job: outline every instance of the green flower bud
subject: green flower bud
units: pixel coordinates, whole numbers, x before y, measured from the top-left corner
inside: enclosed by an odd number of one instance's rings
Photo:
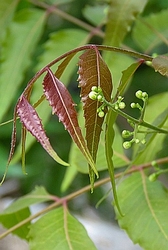
[[[142,96],[144,99],[148,98],[148,96],[147,92],[143,92],[142,95]]]
[[[92,90],[89,94],[89,98],[93,100],[97,100],[97,93],[93,92]]]
[[[154,173],[152,174],[148,177],[150,182],[152,182],[156,181],[158,176],[156,175],[158,174]]]
[[[142,92],[143,91],[139,90],[135,93],[135,95],[138,99],[142,99]]]
[[[99,102],[103,102],[103,96],[99,94],[97,97],[97,99]]]
[[[139,139],[135,139],[135,143],[137,144],[141,141]]]
[[[126,106],[124,102],[120,102],[118,105],[120,109],[124,109],[125,107]]]
[[[122,132],[122,136],[123,138],[127,138],[131,136],[132,134],[133,133],[127,130],[123,130]]]
[[[101,110],[98,114],[98,115],[100,118],[104,117],[105,113],[102,111]]]
[[[97,86],[92,86],[91,90],[94,92],[97,92],[98,90]]]
[[[132,103],[130,104],[131,108],[136,108],[136,106],[137,108],[136,103]]]
[[[123,147],[126,149],[129,149],[131,147],[132,143],[130,141],[126,141],[123,143]]]
[[[146,142],[146,140],[144,139],[140,142],[143,144],[147,143]]]

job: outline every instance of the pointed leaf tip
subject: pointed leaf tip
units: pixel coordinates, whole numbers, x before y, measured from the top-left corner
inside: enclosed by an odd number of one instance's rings
[[[19,99],[19,100],[16,107],[17,113],[22,123],[26,129],[28,131],[32,134],[48,153],[55,161],[62,165],[68,166],[69,164],[65,162],[61,159],[59,157],[54,150],[51,145],[49,141],[49,139],[46,135],[42,124],[40,119],[36,111],[30,104],[27,100],[23,94]]]

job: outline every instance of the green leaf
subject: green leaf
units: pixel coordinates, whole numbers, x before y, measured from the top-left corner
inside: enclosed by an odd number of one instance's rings
[[[152,14],[146,17],[141,18],[136,20],[136,22],[133,31],[133,38],[139,46],[143,51],[147,51],[148,53],[154,49],[155,47],[164,42],[164,43],[168,45],[168,28],[167,23],[168,9],[164,10],[163,10],[158,13]]]
[[[34,204],[40,203],[52,200],[55,198],[47,192],[44,187],[36,186],[34,190],[30,193],[16,200],[4,210],[5,215],[6,214],[11,214],[17,212],[30,206]]]
[[[109,9],[107,22],[105,34],[105,38],[103,42],[106,45],[114,46],[119,47],[123,41],[126,35],[130,30],[133,23],[138,14],[142,11],[145,6],[147,2],[147,0],[137,1],[132,0],[128,1],[126,0],[120,1],[112,0]],[[133,63],[134,59],[122,54],[118,53],[105,52],[104,54],[103,52],[103,57],[105,60],[107,64],[113,75],[113,97],[115,96],[122,76],[122,71],[129,67],[129,65]]]
[[[0,38],[0,42],[4,39],[6,31],[6,29],[11,21],[13,17],[14,13],[18,3],[19,3],[19,0],[7,0],[5,1],[0,1],[0,31],[1,29]]]
[[[150,182],[143,172],[140,173],[136,173],[127,178],[119,185],[118,190],[118,196],[120,203],[121,208],[125,215],[123,218],[117,212],[117,216],[120,227],[126,230],[129,236],[136,245],[136,243],[140,244],[143,249],[153,250],[154,249],[163,250],[167,250],[168,240],[168,209],[167,211],[168,203],[168,193],[159,181]]]
[[[158,56],[152,60],[152,66],[154,67],[155,71],[157,71],[161,74],[168,77],[168,56],[162,55],[160,56]]]
[[[147,2],[147,0],[137,1],[131,0],[129,1],[125,0],[121,1],[111,0],[110,2],[111,4],[109,8],[108,18],[105,37],[104,44],[109,45],[116,46],[120,46],[120,45],[124,38],[126,34],[130,31],[132,23],[140,12],[142,12]]]
[[[122,77],[120,83],[120,84],[117,91],[119,93],[117,94],[122,96],[131,79],[135,72],[142,63],[143,62],[139,61],[137,62],[136,62],[130,65],[126,70],[122,71]]]
[[[30,64],[31,54],[33,52],[36,45],[41,35],[42,30],[44,26],[45,16],[43,11],[37,10],[31,10],[23,9],[17,14],[13,23],[11,24],[3,46],[1,56],[2,60],[0,72],[0,105],[1,109],[0,116],[0,121],[4,115],[7,111],[16,94],[19,87],[23,79],[25,70],[27,69]]]
[[[53,211],[49,212],[39,219],[38,221],[31,225],[30,230],[29,236],[30,240],[30,250],[39,250],[43,249],[52,250],[80,250],[78,249],[87,250],[96,250],[94,245],[88,236],[86,231],[84,227],[70,214],[66,207],[55,209]]]
[[[105,140],[105,149],[106,157],[108,168],[109,173],[112,186],[113,193],[114,199],[114,201],[119,212],[123,216],[122,211],[119,204],[116,187],[115,180],[114,171],[113,154],[113,150],[112,146],[114,141],[115,132],[114,131],[114,127],[113,127],[116,120],[117,115],[113,110],[109,110],[109,111],[106,118],[106,123]]]
[[[18,209],[18,211],[14,211],[10,213],[11,212],[6,212],[6,209],[3,214],[0,214],[0,221],[4,227],[8,229],[14,226],[20,222],[27,218],[31,215],[30,212],[29,208],[25,207],[24,209]],[[12,233],[18,236],[23,239],[26,239],[27,241],[27,236],[29,232],[30,222],[27,223],[22,226],[23,227],[18,228],[14,231]]]
[[[104,24],[106,21],[106,16],[108,8],[108,5],[106,4],[100,4],[102,5],[97,5],[93,6],[87,5],[86,6],[83,10],[84,11],[82,11],[85,18],[94,25],[98,26],[99,25]]]

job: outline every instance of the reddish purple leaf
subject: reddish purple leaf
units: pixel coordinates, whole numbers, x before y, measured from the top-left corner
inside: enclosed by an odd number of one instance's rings
[[[105,97],[107,101],[111,100],[112,85],[112,81],[111,74],[107,66],[103,60],[99,52],[95,49],[89,49],[84,53],[80,56],[79,65],[79,85],[81,88],[81,96],[83,104],[84,114],[85,119],[86,135],[87,145],[90,152],[94,160],[96,160],[96,156],[103,122],[105,117],[101,118],[97,115],[97,110],[102,103],[95,101],[91,100],[88,96],[91,90],[92,86],[102,87],[101,88]],[[103,112],[107,112],[106,108]]]
[[[52,108],[54,114],[56,114],[61,122],[64,124],[65,128],[69,133],[76,144],[86,158],[95,173],[97,174],[97,173],[94,162],[90,154],[86,145],[85,139],[83,137],[81,130],[79,126],[77,117],[77,113],[75,109],[75,105],[71,97],[71,96],[66,88],[59,79],[58,80],[49,68],[48,72],[44,79],[43,83],[44,93]]]
[[[16,107],[17,113],[22,123],[26,129],[27,130],[37,139],[43,147],[49,154],[54,160],[63,165],[68,166],[68,164],[59,158],[59,157],[53,149],[50,143],[48,138],[45,133],[43,126],[39,117],[36,111],[30,104],[27,100],[23,94],[19,99],[19,100]]]

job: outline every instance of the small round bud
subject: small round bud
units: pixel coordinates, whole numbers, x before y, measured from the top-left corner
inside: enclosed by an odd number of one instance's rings
[[[135,94],[136,97],[140,99],[142,99],[142,91],[140,90],[138,90]]]
[[[148,177],[150,182],[152,182],[156,181],[158,176],[156,175],[158,174],[154,173],[152,174]]]
[[[144,139],[140,142],[143,144],[147,143],[146,142],[146,140]]]
[[[125,107],[126,106],[124,102],[120,102],[118,105],[120,109],[124,109]]]
[[[139,139],[135,139],[135,143],[137,144],[141,141]]]
[[[101,87],[97,87],[97,92],[99,93],[103,92],[102,91]]]
[[[123,147],[126,149],[129,149],[131,146],[132,145],[130,141],[126,141],[123,143]]]
[[[119,109],[119,105],[116,103],[114,107],[116,111],[117,110]]]
[[[136,108],[136,106],[137,108],[136,103],[132,103],[130,104],[131,108]]]
[[[123,138],[127,138],[131,136],[132,134],[133,133],[127,130],[123,130],[122,132],[122,136]]]
[[[122,96],[118,96],[118,101],[122,101],[123,99],[123,97]]]
[[[148,96],[147,92],[143,92],[142,95],[143,98],[148,98]]]
[[[103,102],[103,96],[99,94],[97,97],[97,99],[99,102]]]
[[[97,92],[98,89],[97,86],[92,86],[91,90],[94,92]]]
[[[97,93],[96,93],[92,91],[89,93],[89,98],[93,100],[96,100],[97,98]]]
[[[105,113],[102,111],[101,110],[98,114],[98,115],[100,118],[104,117]]]

